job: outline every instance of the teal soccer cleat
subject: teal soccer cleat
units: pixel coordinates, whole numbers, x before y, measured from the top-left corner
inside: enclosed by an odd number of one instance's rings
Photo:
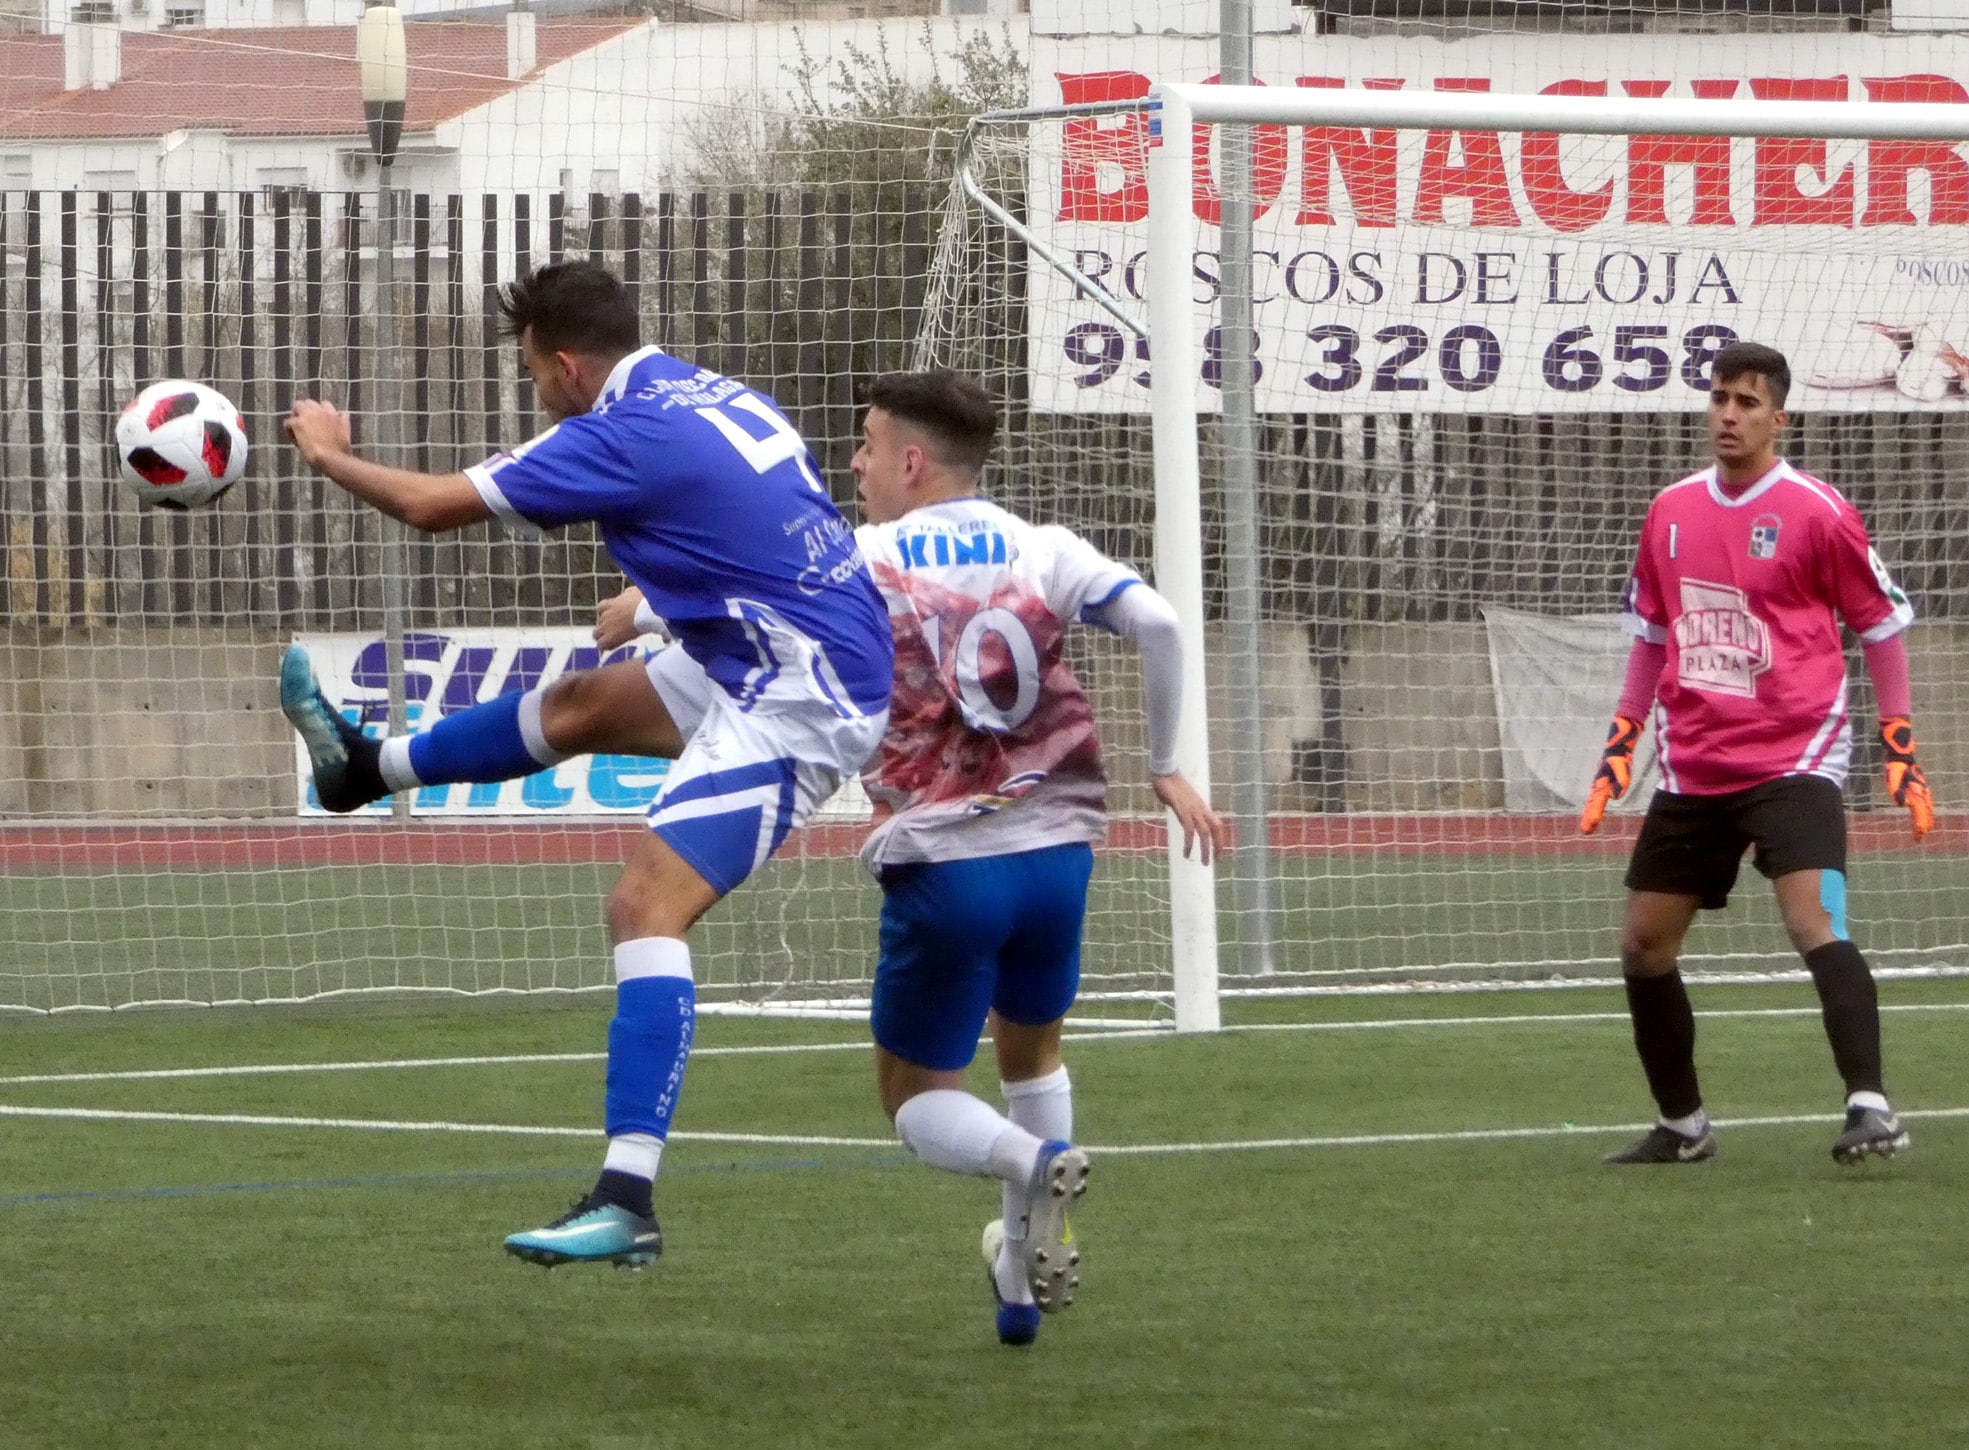
[[[524,1260],[549,1268],[568,1263],[609,1263],[636,1271],[649,1266],[662,1253],[661,1231],[657,1220],[590,1195],[574,1202],[566,1213],[541,1228],[514,1234],[504,1240],[506,1251]]]
[[[353,811],[388,794],[378,768],[379,744],[342,716],[321,691],[306,651],[299,645],[290,645],[283,658],[280,679],[280,697],[283,714],[301,737],[312,764],[316,795],[324,809],[338,814]]]

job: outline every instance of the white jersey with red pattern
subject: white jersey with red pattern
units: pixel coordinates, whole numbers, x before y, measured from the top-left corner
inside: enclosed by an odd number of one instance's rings
[[[981,498],[967,497],[918,508],[894,522],[858,528],[857,540],[887,607],[897,654],[888,732],[863,779],[881,817],[862,854],[867,866],[974,858],[1103,839],[1106,821],[1106,781],[1090,704],[1062,654],[1068,627],[1141,579],[1065,527],[1034,525]]]
[[[1913,621],[1912,607],[1872,548],[1859,513],[1833,488],[1782,461],[1734,498],[1719,488],[1713,467],[1674,484],[1659,494],[1648,511],[1624,604],[1627,630],[1669,650],[1653,714],[1663,788],[1681,794],[1721,794],[1786,776],[1817,775],[1842,786],[1852,758],[1845,661],[1837,615],[1867,644],[1890,638]]]

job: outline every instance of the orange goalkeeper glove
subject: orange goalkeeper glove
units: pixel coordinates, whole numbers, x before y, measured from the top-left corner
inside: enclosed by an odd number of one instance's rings
[[[1631,783],[1633,754],[1642,733],[1642,723],[1624,716],[1616,716],[1611,725],[1602,758],[1580,816],[1579,827],[1582,834],[1590,834],[1599,827],[1609,803],[1624,796]]]
[[[1932,794],[1924,773],[1915,758],[1915,745],[1910,721],[1905,716],[1881,720],[1881,730],[1885,751],[1885,778],[1888,792],[1894,803],[1911,811],[1913,836],[1918,841],[1934,827],[1934,814]]]

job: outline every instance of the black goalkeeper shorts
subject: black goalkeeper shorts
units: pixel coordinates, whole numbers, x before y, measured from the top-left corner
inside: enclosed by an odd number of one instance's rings
[[[1817,776],[1791,776],[1740,791],[1709,796],[1655,792],[1630,859],[1624,883],[1632,890],[1698,897],[1704,910],[1726,907],[1746,848],[1754,848],[1753,865],[1769,880],[1803,869],[1845,872],[1847,857],[1846,819],[1841,789]]]

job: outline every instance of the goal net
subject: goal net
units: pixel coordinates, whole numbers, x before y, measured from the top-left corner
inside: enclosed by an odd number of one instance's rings
[[[1228,167],[1221,124],[1193,148],[1149,108],[1151,81],[1203,82],[1219,69],[1216,37],[1112,22],[1113,7],[1035,0],[1029,21],[684,25],[602,17],[414,22],[404,147],[387,192],[367,152],[346,28],[124,35],[121,73],[64,89],[63,36],[24,37],[0,130],[0,588],[0,1007],[45,1011],[163,1002],[289,1001],[357,992],[579,992],[611,981],[600,903],[662,772],[648,761],[584,760],[503,789],[450,787],[350,821],[320,814],[273,692],[281,648],[308,641],[339,706],[379,730],[389,711],[393,616],[411,726],[595,659],[586,629],[620,577],[584,530],[534,540],[491,529],[407,542],[300,468],[278,432],[290,396],[329,396],[364,418],[364,443],[418,469],[456,470],[546,423],[492,306],[498,283],[560,256],[601,258],[636,290],[648,339],[771,392],[812,443],[837,500],[850,509],[860,386],[881,371],[938,363],[982,374],[1007,406],[989,491],[1032,518],[1071,525],[1178,597],[1197,650],[1190,761],[1239,812],[1240,852],[1213,875],[1175,866],[1143,766],[1139,676],[1125,648],[1081,630],[1073,659],[1094,696],[1114,785],[1115,830],[1097,871],[1084,956],[1088,992],[1164,1004],[1179,994],[1508,985],[1613,976],[1622,864],[1651,776],[1592,841],[1573,829],[1626,655],[1613,614],[1647,500],[1708,459],[1701,412],[1708,360],[1733,335],[1785,348],[1796,375],[1788,455],[1853,498],[1914,607],[1915,722],[1944,823],[1918,850],[1880,794],[1870,694],[1854,655],[1853,933],[1877,965],[1902,972],[1966,967],[1969,779],[1969,315],[1958,238],[1969,221],[1969,162],[1950,132],[1824,139],[1749,135],[1756,106],[1866,102],[1907,114],[1969,100],[1969,46],[1953,36],[1514,33],[1377,21],[1377,0],[1311,11],[1261,2],[1247,180]],[[878,896],[854,858],[862,808],[851,796],[708,918],[694,958],[708,1001],[791,1011],[866,997]],[[174,516],[136,509],[114,480],[114,415],[149,380],[208,381],[240,405],[253,446],[245,482],[208,511]],[[1737,903],[1691,938],[1693,967],[1747,978],[1795,966],[1749,866]],[[227,103],[317,129],[266,135],[171,129],[162,93],[123,80],[222,66]],[[1251,336],[1224,325],[1224,219],[1242,195],[1251,220]],[[1502,114],[1508,101],[1544,95],[1631,117],[1613,134]],[[1708,102],[1739,107],[1704,131],[1671,130],[1642,107]],[[1244,355],[1255,361],[1249,445],[1220,408]],[[1402,98],[1495,105],[1480,116],[1371,110]],[[1152,278],[1172,260],[1188,301],[1151,317]],[[1180,151],[1177,207],[1150,207],[1151,172]]]
[[[1270,88],[1160,87],[1142,74],[1077,68],[1068,44],[1052,65],[1077,108],[1009,114],[976,125],[943,235],[924,356],[991,375],[1014,411],[997,488],[1142,560],[1173,470],[1196,469],[1201,590],[1180,605],[1200,622],[1209,682],[1207,761],[1218,802],[1262,801],[1216,885],[1217,968],[1228,993],[1616,978],[1623,862],[1655,780],[1649,734],[1635,790],[1592,840],[1576,830],[1630,647],[1616,615],[1642,516],[1655,493],[1710,461],[1704,419],[1710,359],[1738,337],[1779,347],[1795,369],[1786,455],[1851,498],[1920,617],[1909,637],[1923,757],[1949,812],[1969,761],[1965,453],[1969,430],[1969,312],[1950,250],[1969,211],[1969,168],[1961,84],[1935,75],[1818,83],[1767,79],[1748,42],[1708,42],[1702,76],[1742,60],[1745,82],[1669,81],[1659,48],[1617,65],[1559,46],[1510,77],[1530,98],[1485,94],[1511,47],[1333,46],[1321,74],[1273,73]],[[1969,914],[1958,891],[1969,843],[1958,814],[1918,849],[1882,789],[1870,684],[1852,651],[1852,931],[1878,967],[1899,973],[1969,969]],[[1733,910],[1702,920],[1685,959],[1691,971],[1750,979],[1799,970],[1748,859]],[[1225,216],[1240,195],[1253,214],[1250,332],[1225,325]],[[1254,485],[1237,495],[1226,419],[1228,361],[1238,348],[1252,361]],[[1226,126],[1173,119],[1176,97],[1248,125],[1250,166],[1239,191],[1226,166]],[[1256,618],[1237,618],[1235,590],[1255,581]],[[1240,654],[1259,699],[1236,696]]]

